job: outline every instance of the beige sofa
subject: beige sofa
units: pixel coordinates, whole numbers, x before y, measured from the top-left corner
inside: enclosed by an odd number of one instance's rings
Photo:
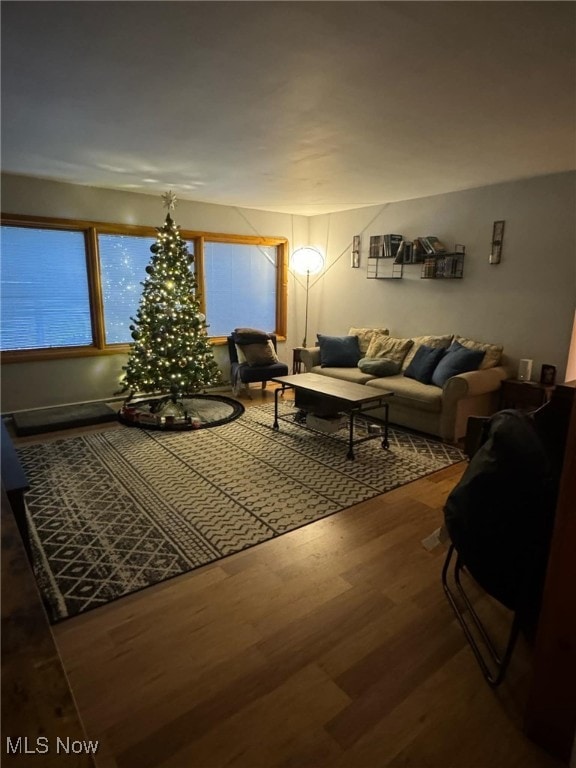
[[[472,415],[485,416],[496,412],[499,407],[499,392],[502,380],[510,377],[510,373],[502,364],[502,346],[478,342],[455,335],[448,334],[441,336],[428,336],[412,337],[413,343],[401,364],[400,373],[381,377],[362,372],[358,367],[321,367],[320,347],[302,348],[300,355],[307,371],[354,382],[378,389],[390,390],[394,393],[389,403],[389,422],[436,436],[447,442],[455,442],[464,437],[468,417]],[[453,376],[441,387],[421,382],[403,375],[420,345],[449,347],[453,339],[468,348],[485,350],[485,354],[479,369]],[[351,328],[349,334],[358,336],[361,352],[365,355],[375,334],[388,334],[387,329],[369,329]]]

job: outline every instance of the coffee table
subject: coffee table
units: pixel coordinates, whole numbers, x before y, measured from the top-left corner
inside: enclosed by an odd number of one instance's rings
[[[282,385],[275,390],[274,430],[279,430],[278,413],[278,396],[288,388],[295,390],[295,406],[318,416],[331,416],[344,413],[349,419],[349,434],[347,459],[355,459],[353,445],[382,436],[382,448],[388,448],[388,422],[389,398],[394,395],[392,391],[372,389],[363,385],[313,373],[305,373],[274,378],[271,380]],[[374,434],[354,439],[354,418],[361,414],[371,421],[382,426],[384,431],[383,435]],[[378,408],[384,408],[384,418],[377,417],[368,413]]]

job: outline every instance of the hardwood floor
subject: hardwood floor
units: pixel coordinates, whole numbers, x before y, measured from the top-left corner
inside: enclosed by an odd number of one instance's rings
[[[258,546],[57,625],[52,629],[89,739],[100,740],[96,763],[101,768],[393,768],[553,768],[560,765],[522,735],[521,724],[529,679],[531,649],[523,637],[517,647],[507,679],[495,693],[486,684],[441,589],[440,573],[445,551],[441,546],[428,552],[420,542],[441,524],[443,502],[465,467],[462,463]],[[509,612],[481,596],[477,602],[492,629],[503,639],[508,626]],[[253,405],[272,395],[254,390]]]

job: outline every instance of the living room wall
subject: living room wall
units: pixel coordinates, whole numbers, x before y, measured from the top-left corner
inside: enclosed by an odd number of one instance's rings
[[[310,344],[317,333],[344,334],[351,325],[387,327],[397,336],[452,332],[482,341],[502,343],[513,374],[521,357],[534,359],[533,378],[538,378],[541,363],[558,366],[558,381],[563,381],[576,297],[576,231],[573,218],[576,207],[576,173],[566,173],[308,218],[183,200],[176,209],[176,220],[183,228],[226,233],[288,237],[290,249],[308,243],[318,246],[327,254],[326,270],[311,281],[308,338]],[[159,226],[165,217],[159,196],[100,189],[17,176],[2,175],[2,211],[13,213]],[[116,389],[125,355],[2,365],[2,412],[111,398]],[[406,266],[402,281],[367,280],[367,258],[370,234],[401,233],[408,239],[433,233],[451,247],[457,242],[467,245],[463,280],[448,281],[420,280],[420,266]],[[280,345],[280,357],[291,364],[292,348],[301,342],[304,331],[304,279],[289,275],[287,343]],[[488,264],[493,220],[506,220],[502,262],[496,266]],[[350,268],[352,236],[362,236],[361,268]],[[216,358],[227,375],[228,363],[224,348],[215,348]]]
[[[538,380],[542,363],[558,366],[558,381],[563,382],[576,302],[576,173],[563,173],[475,189],[313,217],[310,226],[310,241],[327,252],[327,270],[313,282],[310,292],[310,321],[308,339],[314,339],[316,332],[339,335],[347,332],[349,327],[389,327],[391,334],[402,338],[414,335],[454,333],[481,341],[503,344],[507,362],[516,376],[519,358],[534,359],[532,378]],[[370,236],[397,232],[408,239],[434,234],[450,248],[457,243],[466,245],[463,280],[421,280],[421,265],[405,266],[402,280],[367,279],[367,261]],[[494,220],[506,220],[501,264],[488,264]],[[352,236],[361,234],[361,267],[355,270],[349,266]]]
[[[2,174],[2,212],[10,213],[148,226],[161,226],[166,214],[160,196],[110,190]],[[104,355],[100,356],[2,365],[2,413],[66,404],[110,399],[117,390],[127,355]],[[231,234],[287,237],[291,248],[307,244],[309,221],[307,217],[180,200],[173,216],[182,229]],[[296,302],[302,302],[302,289],[289,274],[288,291],[288,339],[295,336],[294,321],[298,314]],[[225,346],[215,346],[215,355],[225,377],[229,376],[229,361]],[[291,364],[291,349],[284,343],[279,345],[279,356]]]

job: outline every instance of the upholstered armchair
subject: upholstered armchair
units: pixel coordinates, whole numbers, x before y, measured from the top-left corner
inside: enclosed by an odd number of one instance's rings
[[[277,339],[275,334],[251,329],[237,328],[227,339],[231,368],[231,378],[233,394],[237,396],[243,387],[250,398],[249,384],[260,382],[264,390],[267,382],[276,377],[288,375],[288,366],[279,360],[277,354]]]

